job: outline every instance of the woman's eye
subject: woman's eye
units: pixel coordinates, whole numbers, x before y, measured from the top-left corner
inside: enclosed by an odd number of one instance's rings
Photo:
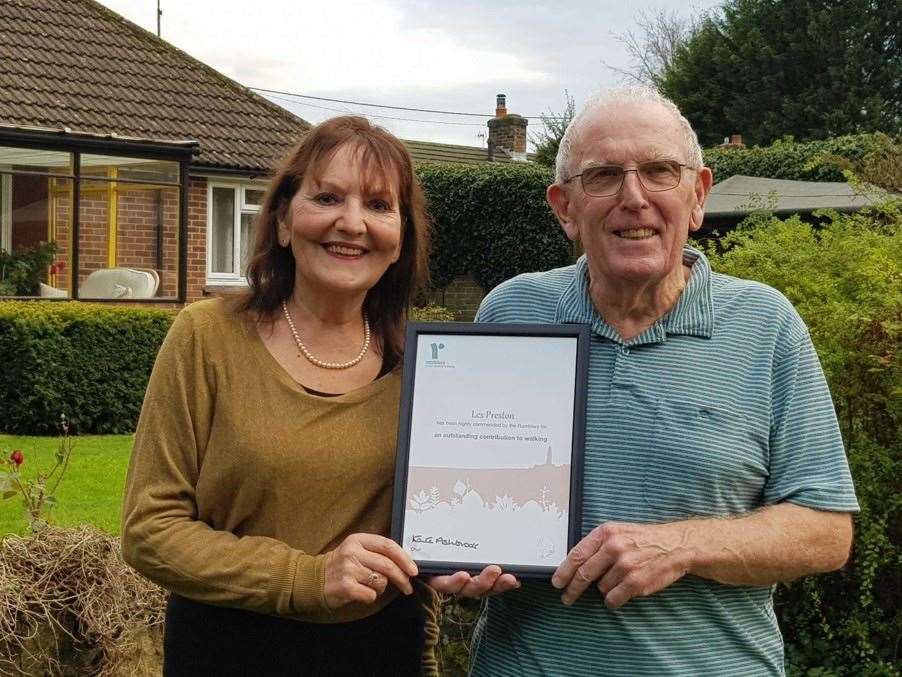
[[[383,212],[391,211],[391,205],[387,201],[379,199],[371,201],[370,206],[374,211]]]
[[[338,203],[338,198],[334,194],[328,193],[321,193],[314,196],[314,201],[319,204],[328,206]]]

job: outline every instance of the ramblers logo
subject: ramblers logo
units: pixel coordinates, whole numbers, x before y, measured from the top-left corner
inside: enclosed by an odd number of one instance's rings
[[[434,342],[429,344],[430,353],[429,358],[425,360],[425,366],[431,368],[439,368],[452,369],[456,366],[439,358],[446,347],[444,343],[440,342]]]
[[[432,360],[439,360],[439,351],[445,348],[445,345],[442,343],[433,343],[430,344],[432,355]]]

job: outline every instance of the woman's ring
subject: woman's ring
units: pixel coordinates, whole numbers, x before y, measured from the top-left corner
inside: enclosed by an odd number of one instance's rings
[[[378,582],[380,575],[372,570],[368,576],[367,583],[368,586],[372,587]]]

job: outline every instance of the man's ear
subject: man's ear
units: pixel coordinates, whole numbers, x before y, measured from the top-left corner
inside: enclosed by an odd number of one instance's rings
[[[568,238],[572,241],[576,241],[580,238],[578,228],[570,215],[571,203],[569,192],[565,187],[557,183],[553,183],[546,189],[546,199],[565,233]]]
[[[691,211],[689,221],[689,232],[695,232],[700,228],[703,222],[704,216],[704,206],[713,183],[713,174],[708,167],[703,167],[697,171],[696,180],[694,190],[696,202]]]

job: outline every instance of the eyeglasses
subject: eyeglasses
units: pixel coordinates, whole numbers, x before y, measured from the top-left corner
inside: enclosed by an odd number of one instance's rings
[[[682,169],[688,165],[668,160],[643,162],[634,169],[627,170],[618,165],[603,165],[586,168],[582,173],[574,175],[563,181],[567,183],[577,178],[581,180],[582,188],[587,195],[598,197],[612,196],[620,192],[625,176],[629,172],[636,172],[640,182],[644,189],[650,192],[660,192],[670,190],[678,186],[681,180]]]

